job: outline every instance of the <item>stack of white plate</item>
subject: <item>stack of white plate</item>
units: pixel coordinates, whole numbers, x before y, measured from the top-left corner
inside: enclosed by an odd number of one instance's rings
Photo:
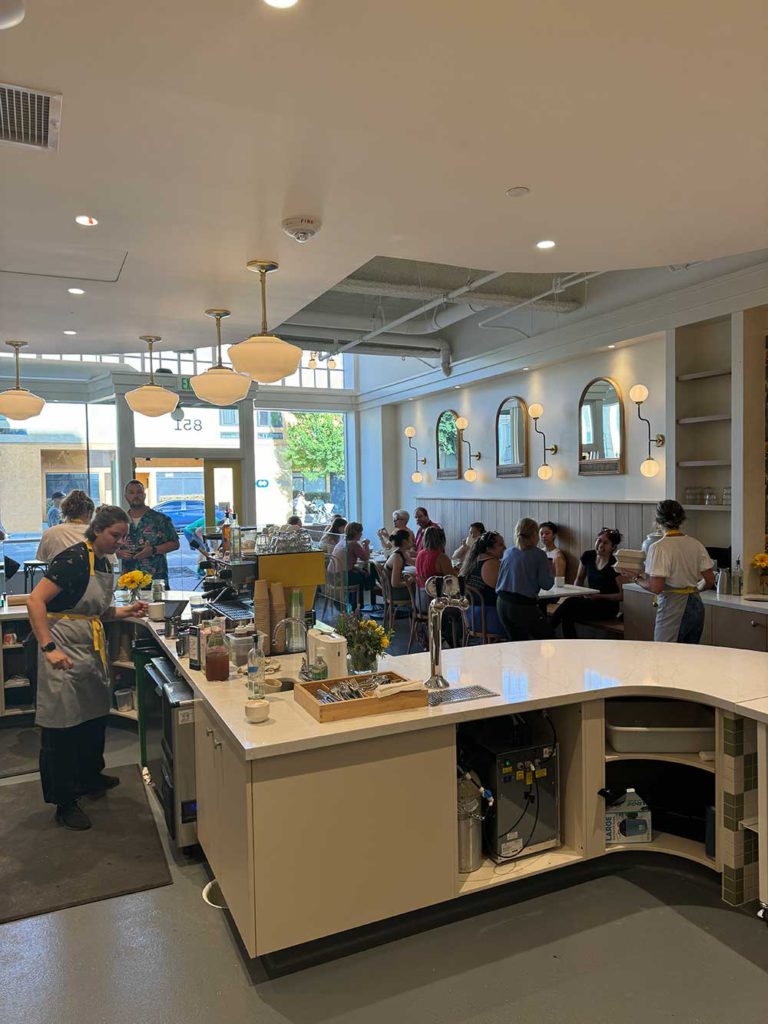
[[[620,549],[616,554],[616,564],[615,568],[617,573],[629,575],[633,576],[638,575],[644,570],[645,558],[645,554],[642,550],[628,549]]]

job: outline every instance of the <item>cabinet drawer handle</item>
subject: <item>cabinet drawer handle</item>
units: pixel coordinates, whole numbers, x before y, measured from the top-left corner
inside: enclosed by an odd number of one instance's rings
[[[212,728],[206,728],[205,733],[206,731],[206,736],[210,736],[209,737],[213,735],[213,732]]]
[[[755,620],[751,620],[750,623],[751,627],[756,627],[760,624]]]
[[[217,750],[218,749],[222,747],[222,741],[215,739],[214,740],[214,746]]]

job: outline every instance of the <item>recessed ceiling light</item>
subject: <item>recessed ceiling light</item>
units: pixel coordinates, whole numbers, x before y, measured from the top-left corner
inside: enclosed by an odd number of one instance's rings
[[[64,335],[73,336],[77,334],[77,332],[73,330],[64,330],[63,333]]]
[[[455,384],[454,389],[460,389],[460,386]]]
[[[295,6],[298,0],[264,0],[268,5],[272,7],[281,9],[288,8]]]
[[[517,198],[525,196],[529,194],[531,190],[528,186],[521,185],[508,188],[505,193],[508,198]]]
[[[616,345],[614,344],[612,344],[607,347],[610,349],[615,349],[616,347]]]
[[[67,289],[69,294],[76,295],[82,295],[86,293],[83,288],[72,287]]]
[[[556,242],[552,240],[542,240],[536,243],[536,247],[539,249],[546,250],[554,248],[556,246]]]
[[[524,372],[527,372],[529,370],[529,366],[528,368],[527,366],[522,368]]]
[[[85,226],[97,226],[99,222],[97,219],[89,215],[84,214],[76,216],[75,220],[78,225]]]

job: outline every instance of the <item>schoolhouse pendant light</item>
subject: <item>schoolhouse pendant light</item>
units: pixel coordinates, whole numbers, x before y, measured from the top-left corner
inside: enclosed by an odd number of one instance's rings
[[[15,387],[0,393],[0,414],[12,420],[21,421],[39,415],[45,405],[45,400],[20,386],[20,377],[19,358],[20,350],[28,344],[24,341],[10,340],[5,343],[14,349],[15,355],[15,362],[16,382]]]
[[[250,260],[247,265],[248,270],[259,273],[260,279],[262,313],[261,334],[252,336],[229,348],[228,353],[234,369],[239,373],[246,373],[255,381],[263,383],[274,383],[295,373],[299,365],[302,355],[301,349],[284,341],[276,336],[268,334],[266,298],[266,274],[278,270],[278,264],[271,260]]]
[[[231,315],[228,309],[207,309],[204,314],[216,320],[217,342],[217,361],[215,365],[204,372],[192,377],[190,381],[193,391],[199,399],[220,407],[233,405],[247,396],[251,383],[250,377],[236,372],[224,365],[222,360],[221,319]]]
[[[176,394],[156,384],[154,379],[153,362],[153,346],[162,339],[158,336],[140,336],[140,340],[144,341],[148,344],[150,364],[149,383],[126,393],[125,398],[128,405],[133,412],[149,417],[157,417],[172,412],[177,406],[179,399]]]

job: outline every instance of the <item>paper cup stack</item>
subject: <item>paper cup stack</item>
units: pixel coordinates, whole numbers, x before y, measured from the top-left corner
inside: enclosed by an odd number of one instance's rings
[[[624,574],[632,576],[636,576],[643,572],[645,561],[645,554],[642,550],[628,549],[620,549],[616,554],[616,560],[615,571],[619,574]]]

